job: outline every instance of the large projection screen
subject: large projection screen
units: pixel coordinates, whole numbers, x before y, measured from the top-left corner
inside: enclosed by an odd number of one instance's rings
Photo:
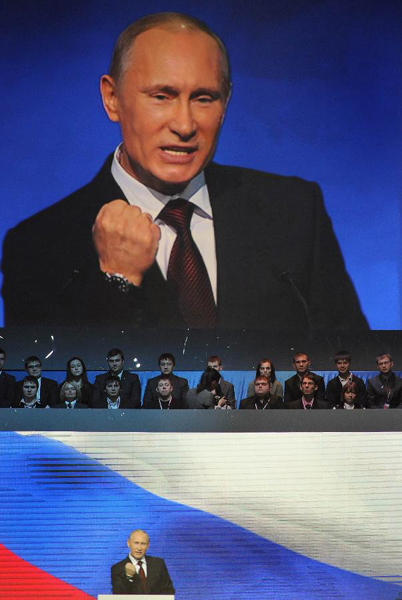
[[[396,0],[380,2],[353,0],[295,0],[245,3],[241,0],[219,2],[190,2],[156,0],[143,6],[125,0],[98,2],[40,0],[36,2],[6,2],[2,17],[2,37],[6,47],[0,58],[6,91],[1,137],[4,201],[0,231],[0,241],[8,229],[90,181],[121,139],[117,126],[108,121],[101,104],[98,87],[99,77],[107,70],[114,41],[126,25],[148,12],[183,11],[205,20],[225,40],[232,60],[234,89],[216,155],[216,161],[286,175],[295,175],[320,184],[332,223],[363,310],[372,329],[401,329],[401,114],[400,110],[401,92],[401,4]],[[41,264],[25,265],[40,274]]]
[[[84,599],[111,592],[110,566],[127,556],[126,540],[131,529],[142,528],[150,534],[150,553],[164,558],[175,586],[177,600],[223,600],[261,598],[318,600],[345,599],[395,600],[401,596],[400,544],[402,535],[399,502],[402,492],[400,473],[402,438],[399,432],[264,432],[224,433],[23,431],[8,431],[0,434],[1,455],[2,511],[0,530],[1,598],[47,598]]]

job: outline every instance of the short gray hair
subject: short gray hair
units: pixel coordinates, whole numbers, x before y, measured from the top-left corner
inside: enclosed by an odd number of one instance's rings
[[[193,31],[202,31],[211,37],[217,44],[220,54],[221,59],[222,89],[226,100],[230,94],[231,86],[230,64],[227,51],[222,41],[210,28],[206,23],[194,17],[180,13],[172,12],[162,12],[145,16],[131,24],[121,33],[116,42],[113,52],[109,70],[109,75],[113,78],[118,86],[127,68],[133,43],[140,34],[146,31],[160,26],[166,29],[177,30],[181,27]]]

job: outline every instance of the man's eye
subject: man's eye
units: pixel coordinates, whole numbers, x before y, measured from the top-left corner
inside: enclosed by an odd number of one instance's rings
[[[213,102],[213,98],[208,96],[202,96],[198,98],[197,97],[197,101],[202,104],[208,104]]]
[[[155,99],[162,101],[168,98],[167,97],[165,94],[156,94],[152,97]]]

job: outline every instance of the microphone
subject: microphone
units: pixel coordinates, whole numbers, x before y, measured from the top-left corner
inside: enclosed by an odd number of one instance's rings
[[[289,284],[289,286],[292,291],[294,295],[298,300],[302,307],[306,317],[308,327],[309,331],[313,329],[313,322],[311,316],[310,310],[307,302],[300,290],[298,286],[293,279],[290,272],[286,270],[279,268],[276,264],[272,268],[273,274],[278,281],[283,281]]]

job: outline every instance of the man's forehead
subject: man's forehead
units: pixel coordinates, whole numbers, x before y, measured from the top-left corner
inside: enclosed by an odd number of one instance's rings
[[[149,537],[147,533],[141,530],[135,530],[129,535],[129,539],[130,541],[139,540],[143,540],[143,539],[149,542]]]
[[[188,72],[188,84],[201,85],[212,82],[215,76],[215,83],[219,85],[221,77],[221,55],[216,41],[202,30],[170,28],[158,26],[139,34],[134,40],[127,57],[126,66],[126,71],[135,73],[140,80],[156,77],[155,84],[162,84],[167,83],[173,85],[180,83],[179,78],[175,79],[174,74]],[[205,82],[197,79],[200,73],[196,67],[203,64],[209,68],[204,69]],[[163,80],[169,72],[169,81]]]

